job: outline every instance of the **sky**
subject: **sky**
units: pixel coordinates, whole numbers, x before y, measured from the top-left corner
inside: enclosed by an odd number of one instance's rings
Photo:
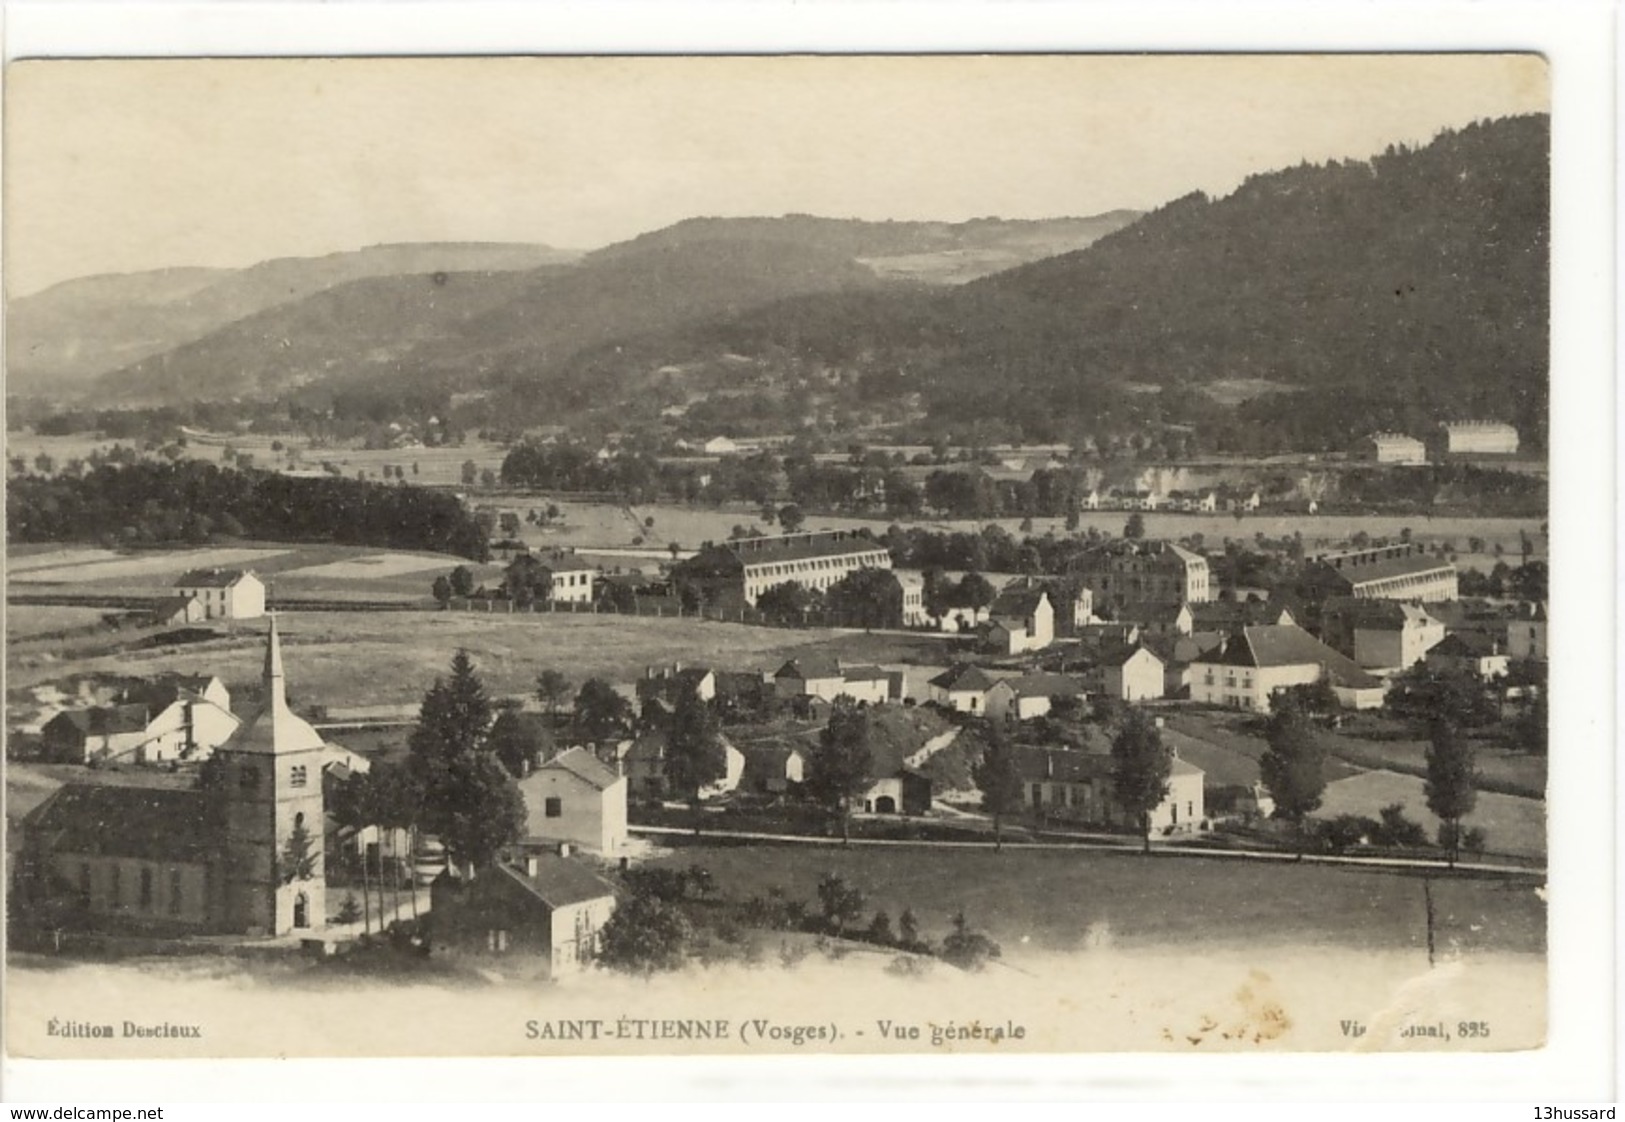
[[[9,293],[21,296],[75,276],[185,265],[235,266],[402,241],[525,241],[587,250],[689,217],[802,213],[871,219],[1036,218],[1150,208],[1195,189],[1222,196],[1251,174],[1301,163],[1370,156],[1392,143],[1424,143],[1445,127],[1549,108],[1546,65],[1534,55],[1160,56],[191,60],[16,62],[5,71],[5,260]]]

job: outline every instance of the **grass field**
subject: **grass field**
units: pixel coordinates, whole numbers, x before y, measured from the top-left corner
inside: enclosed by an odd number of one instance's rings
[[[1328,787],[1317,817],[1354,814],[1375,818],[1384,806],[1402,802],[1407,816],[1424,824],[1430,837],[1436,836],[1438,821],[1427,811],[1422,778],[1425,745],[1421,741],[1361,738],[1338,733],[1321,733],[1328,754],[1326,772]],[[1507,783],[1512,794],[1481,790],[1477,808],[1466,822],[1487,832],[1489,851],[1524,857],[1543,857],[1546,853],[1544,762],[1487,745],[1477,753],[1480,772]],[[1239,727],[1248,719],[1231,713],[1194,711],[1168,714],[1165,734],[1183,758],[1205,770],[1207,786],[1250,785],[1259,779],[1258,762],[1267,746],[1263,738]]]
[[[97,627],[105,613],[104,609],[91,607],[45,606],[7,606],[5,630],[9,640],[27,639]]]
[[[1376,818],[1381,808],[1396,803],[1403,804],[1405,816],[1422,824],[1430,840],[1436,838],[1439,821],[1427,808],[1423,779],[1386,770],[1372,770],[1330,783],[1326,789],[1317,817],[1326,818],[1342,814],[1355,814]],[[1464,819],[1465,825],[1485,830],[1487,851],[1523,857],[1544,858],[1547,852],[1547,837],[1545,803],[1532,799],[1479,791],[1474,811]]]
[[[297,704],[335,707],[417,701],[437,675],[443,675],[457,649],[468,650],[491,694],[529,694],[536,675],[545,668],[561,669],[576,684],[593,675],[629,685],[649,665],[685,661],[727,669],[775,669],[794,652],[814,647],[831,651],[848,661],[892,663],[941,657],[942,643],[929,638],[783,630],[720,623],[588,615],[447,613],[285,612],[281,620],[290,694]],[[257,681],[263,652],[262,625],[247,624],[216,640],[180,648],[133,651],[118,649],[72,662],[74,672],[157,673],[163,671],[218,674],[231,686]],[[8,649],[8,688],[18,690],[63,676],[65,665],[42,644],[14,643]],[[13,605],[9,611],[25,616],[39,609]]]
[[[816,884],[831,871],[865,893],[868,911],[882,906],[895,922],[905,908],[914,910],[924,934],[939,939],[961,908],[973,927],[986,931],[1009,950],[1075,951],[1104,938],[1128,950],[1172,945],[1229,947],[1338,946],[1372,951],[1425,946],[1423,883],[1417,876],[1339,867],[1090,852],[887,849],[701,845],[680,847],[652,863],[677,868],[699,863],[711,871],[722,894],[744,900],[778,885],[791,898],[816,902]],[[1441,944],[1470,953],[1490,951],[1543,952],[1545,944],[1545,909],[1531,881],[1438,877],[1431,879]]]

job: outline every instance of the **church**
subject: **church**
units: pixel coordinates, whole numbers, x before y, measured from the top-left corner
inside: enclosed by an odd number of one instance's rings
[[[288,708],[278,625],[273,615],[267,639],[260,708],[220,745],[191,788],[124,786],[77,782],[64,785],[26,816],[16,887],[28,912],[63,927],[131,929],[170,934],[282,935],[325,927],[326,909],[322,846],[324,814],[322,768],[332,751],[313,727]]]

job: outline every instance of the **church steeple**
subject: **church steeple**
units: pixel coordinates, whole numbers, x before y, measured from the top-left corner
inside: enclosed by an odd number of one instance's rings
[[[265,705],[286,708],[286,697],[283,666],[276,612],[269,613],[270,626],[263,673],[263,682]]]
[[[291,752],[319,750],[325,746],[322,738],[306,721],[295,714],[288,706],[278,620],[276,614],[271,614],[262,675],[262,695],[259,710],[244,723],[222,748],[230,751],[281,754]]]

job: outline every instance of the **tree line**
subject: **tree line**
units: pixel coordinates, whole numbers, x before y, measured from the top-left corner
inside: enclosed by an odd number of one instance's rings
[[[103,464],[78,475],[23,475],[8,482],[7,533],[10,542],[91,541],[113,546],[201,543],[216,537],[243,537],[288,541],[318,541],[448,553],[483,562],[489,554],[485,533],[454,495],[405,485],[331,477],[307,478],[262,471],[233,469],[199,461],[142,461],[119,465]]]

